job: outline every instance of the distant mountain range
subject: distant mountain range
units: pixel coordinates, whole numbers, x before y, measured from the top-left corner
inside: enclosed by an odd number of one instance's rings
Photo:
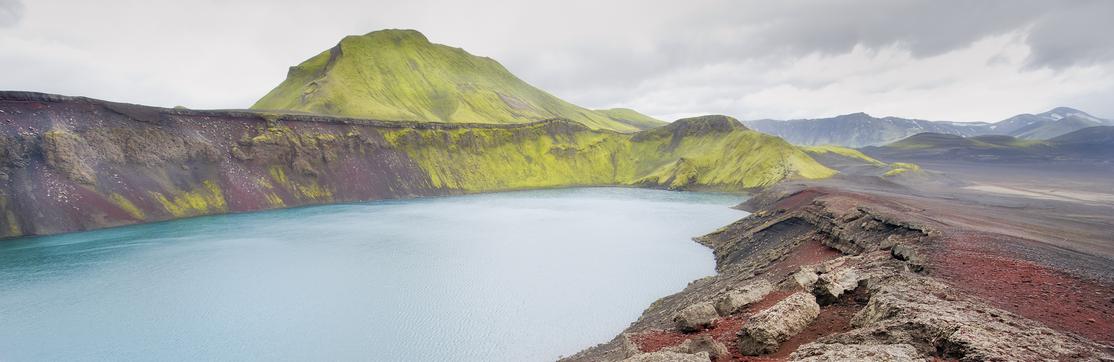
[[[335,46],[289,69],[287,79],[254,104],[252,108],[258,110],[291,111],[372,119],[426,121],[457,123],[523,123],[555,118],[565,118],[593,128],[630,132],[664,125],[664,122],[628,109],[596,111],[577,106],[556,97],[521,80],[493,59],[473,55],[462,49],[429,42],[420,32],[412,30],[381,30],[358,36],[346,36]]]
[[[987,135],[968,137],[936,133],[921,133],[881,147],[865,147],[860,150],[873,157],[894,160],[957,160],[983,162],[1073,161],[1095,161],[1108,162],[1114,159],[1114,126],[1096,126],[1081,129],[1046,140],[1033,140],[1004,135]]]
[[[761,120],[744,122],[749,128],[781,137],[792,143],[802,145],[818,145],[829,144],[853,147],[880,146],[922,133],[930,133],[968,137],[986,135],[1004,135],[1029,140],[1045,140],[1086,128],[1095,126],[1114,125],[1114,121],[1098,118],[1079,110],[1065,107],[1058,107],[1040,114],[1021,114],[996,123],[974,122],[970,123],[920,120],[895,117],[877,118],[864,113],[856,113],[829,118],[792,120]]]
[[[1082,111],[1066,107],[1058,107],[1049,111],[1035,115],[1029,114],[1023,114],[1015,116],[991,125],[987,134],[1003,134],[1025,139],[1049,139],[1088,127],[1108,125],[1114,125],[1113,121],[1095,117]]]

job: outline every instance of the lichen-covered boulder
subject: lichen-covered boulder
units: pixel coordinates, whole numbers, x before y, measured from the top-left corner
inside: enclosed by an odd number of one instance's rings
[[[644,353],[633,356],[623,360],[623,362],[707,362],[712,361],[707,353],[703,353],[691,354],[667,351],[657,351],[659,352]]]
[[[844,344],[836,343],[832,344],[816,343],[811,343],[801,347],[790,356],[790,361],[815,362],[834,362],[851,361],[874,362],[914,362],[926,361],[913,346],[906,344],[883,344],[879,345],[859,344]]]
[[[804,330],[819,314],[820,308],[812,294],[799,292],[792,295],[773,306],[754,315],[737,334],[739,351],[743,354],[754,356],[776,352],[780,344]]]
[[[715,305],[716,311],[722,316],[726,316],[740,312],[748,305],[760,300],[768,294],[773,288],[772,284],[764,279],[760,279],[739,289],[732,290],[727,293],[718,300]]]
[[[684,332],[691,332],[696,331],[714,326],[715,319],[719,317],[715,308],[711,302],[701,302],[685,308],[679,312],[673,317],[673,321],[678,329]]]
[[[679,345],[663,349],[667,351],[690,354],[696,354],[705,353],[713,360],[717,360],[722,357],[727,357],[730,353],[726,346],[710,337],[705,335],[689,339]]]

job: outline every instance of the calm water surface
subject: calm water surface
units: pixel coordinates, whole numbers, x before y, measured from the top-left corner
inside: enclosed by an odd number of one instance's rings
[[[580,188],[323,206],[200,218],[56,236],[0,241],[0,360],[494,360],[517,361],[549,360],[613,338],[657,298],[681,290],[689,281],[714,273],[711,251],[689,240],[746,215],[728,207],[742,201],[742,196],[614,188]]]

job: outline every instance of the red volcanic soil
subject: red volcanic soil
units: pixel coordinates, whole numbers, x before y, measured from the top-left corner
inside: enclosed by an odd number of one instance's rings
[[[799,245],[784,258],[773,264],[767,269],[769,274],[778,277],[797,272],[801,266],[807,265],[811,265],[833,260],[843,255],[840,251],[824,245],[817,239],[812,239],[804,242]]]
[[[796,208],[811,202],[817,197],[823,195],[821,192],[813,189],[805,189],[807,190],[800,191],[788,197],[781,199],[775,204],[775,208],[791,209]]]
[[[800,346],[814,341],[822,337],[851,330],[850,320],[861,308],[866,301],[865,295],[859,292],[846,294],[836,303],[822,308],[819,316],[805,330],[782,344],[777,352],[763,356],[744,356],[738,352],[736,334],[745,324],[749,317],[760,311],[771,307],[799,290],[777,290],[769,294],[760,301],[750,306],[742,313],[717,320],[715,327],[690,334],[681,333],[675,330],[654,330],[632,336],[632,342],[643,352],[653,352],[683,343],[687,339],[698,336],[707,335],[724,344],[731,354],[728,358],[720,358],[716,362],[733,361],[784,361]]]
[[[1001,243],[1003,236],[983,233],[964,233],[948,239],[946,247],[940,248],[932,253],[933,272],[962,291],[985,299],[997,307],[1031,319],[1037,320],[1052,328],[1078,334],[1106,344],[1114,342],[1114,287],[1072,275],[1034,262],[1006,257],[990,248]]]

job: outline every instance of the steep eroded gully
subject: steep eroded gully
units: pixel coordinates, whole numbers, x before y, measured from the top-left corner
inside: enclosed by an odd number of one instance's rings
[[[697,239],[714,250],[719,274],[692,282],[684,291],[655,301],[627,330],[613,340],[566,358],[570,361],[629,361],[702,360],[729,361],[806,360],[1100,360],[1112,359],[1110,315],[1114,315],[1114,284],[1079,270],[1102,270],[1110,266],[1108,259],[1084,258],[1062,250],[1054,256],[1039,242],[952,226],[928,208],[910,207],[919,201],[880,193],[861,192],[811,185],[783,185],[762,192],[741,206],[754,212],[751,216]]]

